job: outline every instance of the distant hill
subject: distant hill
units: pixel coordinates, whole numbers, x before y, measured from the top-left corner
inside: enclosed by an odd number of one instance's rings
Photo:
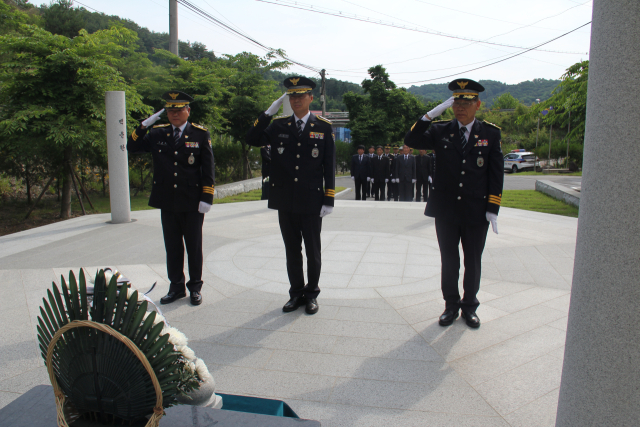
[[[553,89],[560,83],[560,80],[536,79],[511,85],[493,80],[480,80],[479,82],[485,87],[485,91],[481,95],[481,99],[489,108],[493,103],[494,98],[508,92],[514,97],[522,102],[526,105],[530,105],[537,99],[543,101],[549,98]],[[420,86],[411,86],[408,91],[422,98],[423,102],[427,102],[447,99],[451,96],[451,92],[447,89],[448,83],[440,84],[428,84]]]

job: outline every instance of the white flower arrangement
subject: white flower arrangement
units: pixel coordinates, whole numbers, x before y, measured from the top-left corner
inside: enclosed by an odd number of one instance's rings
[[[173,327],[165,327],[161,333],[164,334],[169,334],[168,342],[177,347],[178,346],[186,346],[188,342],[186,335],[181,332],[177,329]]]
[[[201,381],[206,381],[213,377],[210,374],[206,365],[202,359],[198,358],[197,358],[195,362],[195,369],[198,376]]]
[[[193,363],[192,360],[196,359],[195,353],[192,349],[185,345],[180,345],[182,346],[175,346],[175,348],[178,352],[182,353],[182,356],[189,361],[191,361],[188,363]],[[193,371],[195,372],[195,365]]]

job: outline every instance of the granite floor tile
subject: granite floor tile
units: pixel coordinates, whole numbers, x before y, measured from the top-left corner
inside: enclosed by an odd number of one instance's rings
[[[486,401],[500,414],[504,416],[524,406],[549,393],[559,387],[562,367],[562,361],[548,355],[544,355],[539,358],[474,387]]]
[[[429,301],[433,301],[442,300],[442,293],[440,289],[437,289],[426,292],[423,292],[418,294],[398,297],[389,297],[385,299],[394,309],[399,310],[416,305]]]
[[[566,316],[564,313],[541,305],[536,305],[523,310],[500,317],[492,321],[484,323],[490,325],[498,330],[511,336],[515,336],[538,327],[549,323]]]
[[[517,293],[529,289],[533,287],[533,285],[527,284],[514,283],[501,281],[490,285],[482,285],[482,289],[485,291],[502,297]]]
[[[473,386],[482,383],[529,362],[564,344],[565,337],[563,332],[547,326],[543,326],[534,330],[515,337],[451,362],[451,367]]]
[[[496,412],[470,387],[455,387],[432,384],[410,383],[339,378],[336,382],[329,402],[334,403],[400,409],[453,413],[473,415],[495,416]]]
[[[337,377],[329,376],[261,370],[241,367],[217,365],[209,368],[216,381],[216,391],[222,393],[240,394],[254,396],[279,399],[295,399],[327,402]]]
[[[570,303],[571,294],[567,294],[559,297],[542,303],[544,306],[552,308],[557,310],[566,312],[568,315]]]
[[[268,361],[272,355],[274,350],[266,348],[262,348],[241,346],[229,345],[200,341],[189,341],[189,347],[192,348],[198,357],[203,359],[207,365],[214,364],[255,368],[262,368]]]
[[[567,329],[568,316],[557,319],[557,320],[548,323],[547,325],[551,327],[556,328],[566,333]]]
[[[282,350],[293,350],[302,352],[323,353],[331,353],[337,339],[337,337],[308,334],[251,329],[236,328],[224,341],[225,344],[230,345],[253,347],[258,347]]]
[[[21,393],[8,392],[0,391],[0,409],[2,409],[21,396]]]
[[[442,357],[429,345],[420,336],[406,341],[386,340],[345,337],[337,337],[331,352],[335,354],[339,354],[356,356],[411,360],[419,360],[437,362],[443,362]]]
[[[0,391],[16,393],[24,393],[28,391],[32,388],[38,385],[51,385],[47,370],[43,363],[38,367],[0,381]]]
[[[509,312],[516,312],[541,303],[554,299],[567,294],[569,291],[537,287],[534,287],[529,289],[493,300],[487,302],[486,304],[498,309]]]
[[[398,310],[398,312],[406,321],[408,323],[412,325],[432,319],[441,315],[445,307],[444,301],[438,299],[414,305]]]
[[[555,427],[559,393],[559,389],[557,389],[522,407],[511,413],[504,416],[505,420],[513,427]]]
[[[383,324],[379,323],[359,322],[341,320],[313,319],[313,316],[299,318],[293,325],[290,330],[291,332],[306,333],[313,333],[323,335],[364,338],[405,340],[410,339],[416,336],[415,330],[408,325]]]
[[[391,309],[387,310],[347,307],[340,307],[340,308],[335,317],[336,320],[343,320],[367,322],[378,323],[399,324],[403,325],[407,323],[399,313]]]

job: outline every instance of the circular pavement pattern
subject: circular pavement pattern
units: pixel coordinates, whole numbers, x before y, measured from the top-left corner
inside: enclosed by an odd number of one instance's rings
[[[337,232],[326,231],[321,233],[322,241],[322,267],[320,283],[323,298],[350,299],[375,298],[411,295],[440,288],[440,255],[437,242],[426,238],[375,232]],[[288,295],[289,285],[284,246],[281,235],[277,234],[254,239],[235,242],[217,249],[206,258],[205,264],[211,273],[232,284],[276,294]],[[306,256],[304,264],[306,279]]]

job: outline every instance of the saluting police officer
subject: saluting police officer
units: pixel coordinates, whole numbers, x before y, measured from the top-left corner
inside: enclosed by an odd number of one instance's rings
[[[305,304],[306,313],[315,314],[319,308],[317,300],[321,267],[321,241],[320,236],[323,217],[331,213],[334,205],[335,189],[335,147],[331,124],[327,119],[310,113],[309,106],[313,99],[311,92],[316,85],[312,80],[298,75],[284,80],[287,92],[270,106],[255,122],[246,137],[246,142],[253,146],[264,146],[270,144],[272,148],[268,207],[278,210],[279,223],[285,246],[290,287],[290,298],[283,308],[283,312],[290,312]],[[294,115],[272,118],[277,112],[288,94]],[[301,245],[303,240],[305,244],[308,281],[305,286]]]
[[[497,215],[500,207],[504,176],[500,129],[495,125],[477,120],[475,116],[481,104],[479,94],[485,87],[470,79],[456,79],[448,85],[454,95],[419,119],[405,137],[405,143],[412,148],[435,150],[435,162],[431,191],[424,215],[435,217],[435,227],[441,254],[441,285],[446,307],[439,319],[439,325],[446,326],[452,324],[461,311],[468,326],[476,328],[481,324],[476,312],[479,302],[476,296],[480,285],[482,253],[484,249],[489,223],[497,235]],[[464,295],[461,300],[458,285],[460,263],[458,246],[461,241],[464,255],[464,276],[463,281]],[[456,120],[431,122],[452,105]]]
[[[187,250],[189,270],[189,280],[186,285],[190,292],[191,304],[196,305],[202,304],[202,227],[205,213],[211,209],[214,193],[214,157],[212,152],[210,135],[207,129],[199,125],[187,122],[191,110],[189,105],[194,99],[185,93],[178,91],[169,91],[161,96],[167,101],[164,108],[147,119],[128,137],[127,150],[132,153],[151,152],[154,166],[153,185],[148,205],[160,209],[167,260],[167,268],[170,285],[168,294],[161,299],[161,304],[167,304],[185,296],[184,255],[185,245]],[[165,109],[170,123],[158,125],[149,130]]]

